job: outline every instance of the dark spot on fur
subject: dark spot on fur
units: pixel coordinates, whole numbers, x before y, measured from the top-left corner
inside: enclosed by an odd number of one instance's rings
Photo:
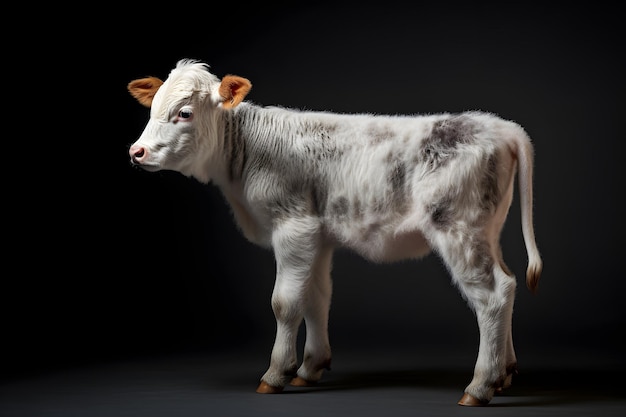
[[[324,215],[326,208],[328,196],[326,186],[322,183],[313,183],[311,189],[311,196],[313,211],[319,215]]]
[[[391,167],[388,173],[388,180],[391,186],[392,198],[392,202],[394,210],[401,212],[405,211],[407,208],[408,199],[406,183],[407,172],[406,165],[401,161],[396,161],[391,164]]]
[[[478,129],[478,123],[465,115],[458,115],[434,122],[431,134],[422,141],[420,152],[420,159],[432,170],[444,165],[456,154],[456,147],[460,144],[465,144],[469,143],[474,139],[474,135]]]
[[[487,242],[481,236],[475,235],[464,243],[465,247],[465,253],[469,253],[469,257],[466,260],[466,272],[457,278],[466,285],[481,287],[489,290],[493,290],[495,286],[495,281],[493,271],[494,259],[491,254],[490,248]]]
[[[344,216],[348,214],[349,205],[348,202],[347,198],[343,197],[340,197],[331,203],[331,207],[330,209],[332,213],[333,214],[339,216]]]
[[[406,166],[401,161],[397,161],[392,164],[388,174],[388,179],[391,185],[392,191],[395,193],[403,191],[406,179]]]
[[[364,214],[361,202],[358,198],[354,200],[353,205],[353,218],[357,220],[362,218]]]
[[[284,187],[288,190],[283,198],[274,199],[273,201],[268,207],[272,214],[274,221],[279,222],[288,217],[301,217],[313,213],[315,209],[313,202],[305,192],[299,189],[297,190],[292,187]]]
[[[337,128],[337,124],[323,124],[323,123],[307,121],[303,123],[302,128],[295,134],[308,138],[305,142],[304,148],[308,158],[319,163],[325,163],[324,161],[341,157],[345,151],[332,140],[332,135]]]
[[[323,141],[330,139],[332,135],[337,128],[337,124],[325,124],[321,122],[316,121],[304,120],[300,126],[300,128],[297,132],[298,135],[315,137],[320,139]]]
[[[497,158],[495,154],[489,156],[486,164],[481,184],[481,189],[483,192],[481,206],[484,209],[490,211],[495,209],[500,199],[500,195],[498,183]]]
[[[452,219],[452,211],[450,207],[451,203],[450,198],[444,198],[435,203],[431,204],[427,207],[427,211],[430,215],[433,223],[438,229],[446,228],[450,226]]]
[[[228,123],[224,135],[224,151],[229,162],[229,172],[230,180],[237,180],[241,179],[246,161],[245,142],[240,133],[239,126],[233,123]]]
[[[469,262],[472,267],[483,275],[488,275],[492,277],[491,279],[493,280],[493,267],[494,261],[492,255],[491,257],[490,248],[486,241],[482,240],[478,241],[472,242],[472,255]]]
[[[377,124],[371,123],[366,133],[370,138],[370,145],[377,145],[381,143],[394,137],[394,133],[388,126],[382,127]]]
[[[381,213],[385,211],[386,209],[385,204],[385,200],[382,198],[378,197],[374,197],[371,203],[372,210],[377,213]]]
[[[476,130],[476,123],[472,119],[465,115],[459,115],[438,121],[434,125],[430,137],[443,148],[450,148],[454,147],[459,143],[471,143],[472,137]]]

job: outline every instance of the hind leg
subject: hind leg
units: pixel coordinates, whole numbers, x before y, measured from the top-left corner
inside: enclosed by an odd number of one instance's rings
[[[513,376],[517,374],[517,360],[514,347],[512,333],[512,322],[513,302],[511,302],[510,311],[507,312],[508,317],[506,331],[507,332],[506,339],[506,348],[505,352],[506,364],[506,369],[507,375],[502,386],[496,389],[497,394],[501,393],[512,385]],[[500,261],[500,265],[504,274],[516,280],[514,276],[502,261]]]
[[[478,355],[472,380],[465,390],[465,394],[459,402],[460,405],[486,405],[493,397],[495,391],[506,385],[510,369],[514,366],[515,356],[512,345],[511,324],[516,282],[513,276],[509,275],[501,268],[497,249],[484,238],[484,234],[479,232],[473,233],[464,232],[455,235],[463,237],[455,240],[449,232],[438,246],[440,254],[452,274],[453,280],[477,317],[480,338]]]
[[[515,366],[514,354],[512,348],[511,325],[513,303],[516,285],[514,278],[505,275],[500,268],[496,267],[493,272],[493,289],[478,295],[474,289],[464,290],[468,300],[473,307],[477,318],[480,335],[479,351],[472,380],[465,390],[465,394],[458,404],[469,405],[485,404],[489,402],[496,391],[500,391],[511,382],[510,377]]]

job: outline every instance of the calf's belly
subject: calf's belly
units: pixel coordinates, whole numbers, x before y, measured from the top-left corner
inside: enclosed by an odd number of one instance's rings
[[[429,254],[432,251],[423,234],[419,230],[396,233],[377,233],[364,237],[346,242],[343,246],[355,251],[365,258],[371,261],[381,263],[389,263],[409,259],[419,259]]]

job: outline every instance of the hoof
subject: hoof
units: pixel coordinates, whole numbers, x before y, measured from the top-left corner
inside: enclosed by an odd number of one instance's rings
[[[298,376],[296,376],[291,380],[290,384],[291,386],[302,387],[307,387],[314,386],[316,382],[308,381]]]
[[[283,387],[275,387],[270,385],[263,381],[262,380],[256,390],[257,393],[266,394],[275,394],[279,393],[283,391]]]
[[[476,398],[467,393],[466,392],[460,400],[459,399],[458,405],[467,406],[486,406],[488,403],[488,401],[483,401]]]

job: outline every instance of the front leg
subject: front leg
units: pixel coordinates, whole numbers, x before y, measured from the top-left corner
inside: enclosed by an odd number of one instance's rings
[[[308,386],[314,384],[321,379],[324,370],[329,370],[331,362],[331,351],[328,332],[328,324],[332,290],[332,284],[330,274],[333,250],[329,245],[320,249],[319,254],[314,263],[313,272],[307,291],[307,297],[304,318],[306,329],[306,339],[302,364],[298,370],[297,377],[292,380],[290,384],[296,386]]]
[[[312,267],[319,251],[319,223],[316,218],[304,216],[283,221],[276,228],[272,237],[272,243],[276,260],[277,271],[276,280],[272,296],[272,307],[276,320],[276,337],[272,351],[269,369],[265,372],[257,389],[257,393],[277,393],[282,391],[284,387],[296,374],[298,365],[296,347],[298,330],[304,316],[308,291],[313,274]]]

